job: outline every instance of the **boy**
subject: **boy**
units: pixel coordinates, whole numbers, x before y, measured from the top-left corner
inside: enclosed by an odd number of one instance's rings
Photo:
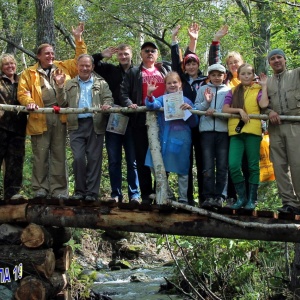
[[[202,151],[202,157],[203,193],[204,201],[201,208],[214,208],[222,207],[222,204],[227,195],[228,163],[228,147],[229,143],[228,134],[227,119],[212,116],[214,112],[221,113],[225,97],[230,89],[223,83],[226,78],[226,68],[220,64],[213,64],[208,69],[208,77],[209,81],[207,85],[203,86],[198,90],[195,105],[196,109],[203,111],[207,111],[205,115],[201,116],[199,125],[200,137],[200,144]]]

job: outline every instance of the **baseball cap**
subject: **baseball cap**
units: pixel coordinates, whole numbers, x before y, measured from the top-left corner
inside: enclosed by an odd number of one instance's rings
[[[226,70],[224,66],[220,64],[212,64],[214,65],[210,65],[208,68],[208,74],[209,74],[213,71],[218,71],[222,73],[226,73]]]
[[[147,47],[153,47],[154,49],[158,49],[157,45],[154,43],[149,41],[144,43],[143,43],[141,47],[141,50]]]

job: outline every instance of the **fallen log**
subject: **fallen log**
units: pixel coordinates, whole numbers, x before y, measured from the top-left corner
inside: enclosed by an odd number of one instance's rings
[[[3,269],[7,268],[12,269],[18,266],[22,265],[22,270],[20,271],[19,278],[20,280],[24,274],[34,274],[41,275],[46,278],[50,278],[54,272],[55,264],[55,257],[52,249],[48,249],[34,250],[27,249],[21,246],[13,245],[0,245],[1,261],[1,266]],[[10,271],[11,275],[14,271]]]
[[[37,247],[51,248],[53,245],[53,239],[51,235],[43,226],[32,223],[31,223],[22,231],[21,238],[22,243],[25,247],[30,248],[39,248]]]
[[[22,227],[15,225],[5,224],[1,224],[0,227],[0,245],[12,245],[10,244],[20,245],[21,243],[21,236],[23,229]]]
[[[62,248],[55,252],[56,261],[55,264],[55,269],[58,270],[63,271],[67,271],[71,265],[73,254],[72,248],[69,245]]]
[[[27,222],[26,217],[26,212],[27,204],[22,204],[20,205],[4,205],[0,206],[0,222],[1,224],[5,223],[22,222]]]
[[[151,233],[195,236],[255,240],[298,242],[300,239],[300,222],[296,220],[287,220],[263,217],[232,215],[222,215],[198,208],[194,208],[198,213],[187,213],[182,211],[179,213],[174,209],[170,211],[170,207],[167,207],[165,212],[158,209],[164,207],[152,207],[152,211],[132,210],[120,209],[116,207],[105,213],[103,207],[69,207],[50,206],[46,207],[42,205],[29,205],[27,211],[27,219],[31,222],[42,224],[48,226],[51,224],[59,227],[61,226],[110,230]],[[185,206],[178,203],[180,208]],[[200,211],[203,215],[199,215]]]
[[[49,282],[40,279],[33,276],[27,276],[21,280],[20,285],[17,289],[15,293],[15,300],[46,300],[53,299],[66,285],[63,278],[60,274],[56,274],[54,279]]]

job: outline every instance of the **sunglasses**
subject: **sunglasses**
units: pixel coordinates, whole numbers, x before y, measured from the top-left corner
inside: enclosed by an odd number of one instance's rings
[[[147,53],[156,53],[157,50],[155,49],[144,49],[144,52]]]

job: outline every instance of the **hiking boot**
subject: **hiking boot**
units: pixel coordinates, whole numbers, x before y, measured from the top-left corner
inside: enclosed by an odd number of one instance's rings
[[[75,195],[74,193],[70,198],[72,200],[84,200],[84,198],[85,198],[83,194],[76,192],[75,191]]]
[[[39,199],[43,199],[47,198],[48,195],[45,189],[41,189],[39,190],[35,193],[34,198],[37,199],[37,198]]]
[[[300,209],[289,205],[282,205],[284,206],[280,208],[277,210],[281,213],[287,214],[291,214],[300,215]]]
[[[138,198],[133,198],[131,199],[130,200],[131,205],[132,204],[137,204],[138,206],[141,202],[142,201]]]
[[[211,206],[217,208],[222,208],[224,200],[222,197],[216,197],[213,201]]]
[[[20,194],[17,194],[13,195],[11,198],[10,196],[10,200],[27,200],[29,199],[25,196]]]

